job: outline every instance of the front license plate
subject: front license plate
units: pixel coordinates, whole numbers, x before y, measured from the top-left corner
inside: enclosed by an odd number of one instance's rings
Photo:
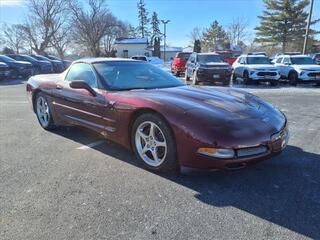
[[[213,78],[220,78],[220,75],[218,74],[213,74]]]

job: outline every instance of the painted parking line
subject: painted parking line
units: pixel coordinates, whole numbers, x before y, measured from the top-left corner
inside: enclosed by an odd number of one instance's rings
[[[93,142],[83,146],[77,148],[75,149],[82,150],[86,150],[102,144],[106,142],[105,140],[98,140],[100,141]]]

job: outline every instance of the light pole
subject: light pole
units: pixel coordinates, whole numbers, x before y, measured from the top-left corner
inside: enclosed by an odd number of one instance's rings
[[[311,3],[309,15],[307,24],[305,36],[303,50],[303,54],[306,54],[307,43],[308,41],[310,26],[310,24],[312,16],[313,6],[314,0],[311,0]]]
[[[161,20],[161,21],[164,25],[164,62],[166,59],[166,24],[167,24],[171,21],[169,20]]]

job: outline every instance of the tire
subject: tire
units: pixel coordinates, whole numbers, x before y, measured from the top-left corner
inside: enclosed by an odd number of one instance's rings
[[[235,73],[233,70],[231,78],[233,83],[235,83],[237,79],[236,75],[235,77]]]
[[[198,72],[194,71],[192,77],[192,81],[193,85],[199,85],[198,76],[197,78],[197,73]]]
[[[297,86],[298,77],[296,72],[290,72],[288,76],[288,78],[290,85],[295,86]]]
[[[173,134],[171,130],[167,124],[161,117],[156,114],[152,113],[146,113],[139,116],[135,121],[132,127],[131,132],[131,142],[133,150],[137,158],[143,165],[146,168],[153,171],[166,172],[170,172],[178,169],[178,165],[176,157],[176,145]],[[155,129],[152,132],[151,129]]]
[[[249,75],[247,71],[244,71],[243,76],[243,82],[246,86],[247,85],[251,82],[250,81]]]
[[[51,130],[55,128],[56,128],[52,114],[52,112],[47,97],[41,92],[37,94],[34,101],[34,107],[37,118],[41,127],[45,129],[46,130]]]

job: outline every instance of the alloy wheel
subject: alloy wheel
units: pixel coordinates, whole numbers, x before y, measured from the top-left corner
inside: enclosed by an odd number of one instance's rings
[[[50,117],[49,107],[47,102],[45,98],[41,96],[40,95],[37,99],[37,103],[36,107],[38,119],[39,119],[40,123],[43,127],[47,127],[49,125]]]
[[[153,167],[157,167],[161,165],[164,161],[166,157],[168,148],[166,139],[164,134],[159,126],[153,122],[149,121],[145,121],[140,124],[136,130],[135,137],[135,146],[139,155],[146,164]]]

